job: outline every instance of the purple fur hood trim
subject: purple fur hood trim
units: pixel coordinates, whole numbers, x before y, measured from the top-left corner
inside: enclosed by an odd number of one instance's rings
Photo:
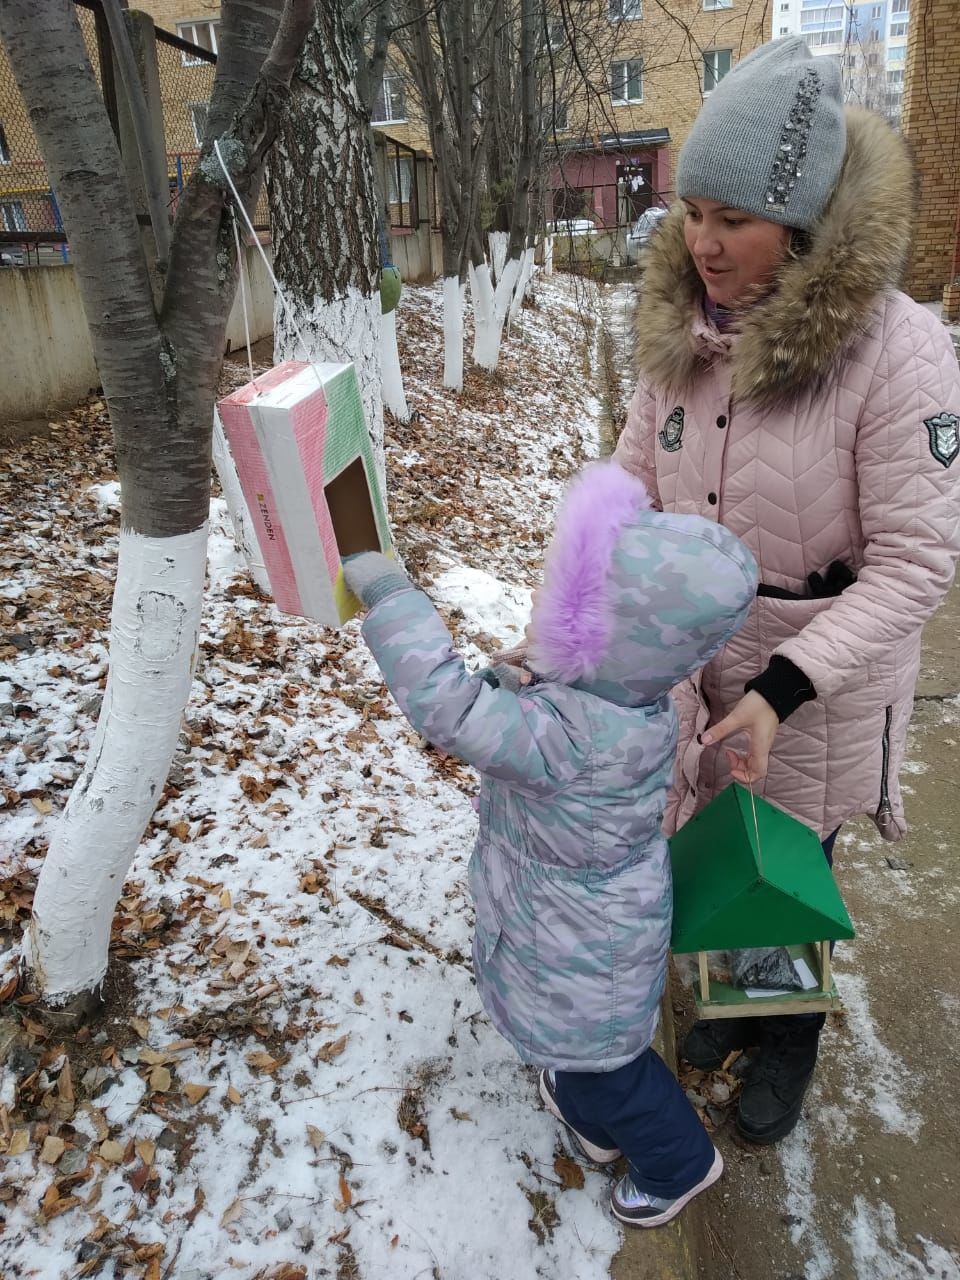
[[[615,624],[609,578],[614,551],[626,527],[652,505],[644,484],[617,463],[605,461],[586,466],[572,482],[558,511],[553,538],[546,556],[544,584],[539,591],[532,615],[533,638],[528,657],[531,667],[545,677],[569,684],[594,678],[611,646]]]

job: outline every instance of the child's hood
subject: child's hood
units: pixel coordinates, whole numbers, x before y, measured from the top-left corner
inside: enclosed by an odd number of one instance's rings
[[[544,583],[535,602],[528,662],[542,676],[584,689],[623,706],[656,702],[676,684],[703,666],[742,625],[756,593],[757,566],[749,550],[727,528],[701,517],[654,512],[642,482],[612,461],[587,466],[564,496],[546,561]]]

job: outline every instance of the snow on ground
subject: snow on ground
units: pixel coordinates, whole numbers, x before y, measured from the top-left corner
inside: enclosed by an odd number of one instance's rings
[[[463,879],[475,831],[473,772],[423,746],[390,701],[352,623],[336,634],[279,613],[253,589],[233,547],[222,500],[212,504],[209,573],[198,673],[170,780],[131,868],[116,919],[105,1017],[86,1035],[62,1040],[31,1019],[28,998],[11,1005],[27,1034],[0,1079],[0,1125],[7,1151],[0,1177],[0,1273],[47,1280],[79,1275],[300,1280],[310,1277],[472,1280],[605,1277],[621,1237],[607,1210],[607,1178],[572,1165],[536,1098],[535,1079],[482,1015],[469,967],[472,915]],[[493,378],[470,372],[462,401],[440,388],[441,327],[438,289],[405,289],[400,315],[401,350],[413,420],[388,432],[392,519],[400,553],[413,577],[430,590],[472,662],[520,636],[556,502],[569,473],[598,450],[591,286],[560,279],[538,282]],[[0,458],[0,727],[5,745],[0,776],[0,922],[4,927],[3,999],[14,996],[15,954],[45,847],[90,743],[106,673],[105,643],[117,545],[118,495],[104,405],[93,401]],[[238,364],[224,374],[229,387],[247,379]]]

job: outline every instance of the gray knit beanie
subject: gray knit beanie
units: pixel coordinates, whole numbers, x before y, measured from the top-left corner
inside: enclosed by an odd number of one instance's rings
[[[840,65],[831,57],[814,57],[801,36],[787,36],[755,49],[724,77],[706,100],[679,155],[676,186],[678,196],[716,200],[774,222],[807,230],[819,219],[837,182],[845,152],[846,138]]]

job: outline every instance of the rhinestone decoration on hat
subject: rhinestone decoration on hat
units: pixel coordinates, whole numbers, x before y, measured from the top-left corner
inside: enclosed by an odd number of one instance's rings
[[[770,171],[765,199],[768,205],[781,210],[786,208],[797,179],[803,175],[801,166],[807,151],[807,143],[815,108],[823,87],[820,73],[812,68],[807,68],[801,77],[795,98],[781,136],[776,156]]]

